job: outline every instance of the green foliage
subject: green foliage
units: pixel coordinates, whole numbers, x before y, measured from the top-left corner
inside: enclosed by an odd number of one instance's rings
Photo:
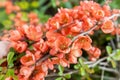
[[[10,67],[10,68],[14,66],[13,62],[13,58],[15,53],[12,51],[10,51],[7,56],[8,67]]]
[[[58,67],[59,73],[57,73],[61,76],[62,76],[64,71],[64,67],[63,67],[60,65],[58,65]]]
[[[106,46],[106,50],[108,54],[108,55],[112,54],[112,50],[111,46]]]
[[[120,0],[113,0],[110,4],[111,7],[114,8],[120,9]]]
[[[2,58],[4,59],[0,59],[0,65],[6,61],[6,58]]]

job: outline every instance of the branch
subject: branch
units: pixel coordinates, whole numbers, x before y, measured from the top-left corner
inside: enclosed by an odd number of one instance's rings
[[[65,24],[58,29],[53,32],[57,32],[70,25],[74,23],[74,21],[72,21],[72,22]]]
[[[104,18],[106,19],[104,20],[109,20],[114,18],[115,17],[120,17],[120,14],[113,14],[112,16]]]
[[[91,68],[94,67],[100,63],[101,62],[107,59],[109,57],[106,57],[102,58],[90,65],[87,66]]]
[[[34,65],[31,66],[33,66],[38,65],[42,62],[49,58],[51,55],[49,54],[47,54],[41,58],[37,61],[36,62]]]
[[[93,30],[99,26],[97,26],[98,24],[97,22],[92,28],[87,31],[80,34],[76,36],[72,39],[72,42],[76,40],[79,36],[81,36],[85,35],[89,33]]]
[[[76,40],[79,36],[82,36],[88,34],[93,30],[99,26],[96,26],[102,23],[100,22],[103,22],[105,20],[109,20],[115,17],[116,17],[120,16],[120,14],[113,14],[112,16],[108,17],[106,17],[103,21],[99,22],[98,22],[91,28],[87,31],[79,34],[80,35],[75,36],[72,40],[72,42]]]

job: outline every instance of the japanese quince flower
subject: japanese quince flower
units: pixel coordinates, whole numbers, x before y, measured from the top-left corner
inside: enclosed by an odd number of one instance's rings
[[[41,26],[36,26],[36,27],[31,25],[31,27],[30,25],[27,31],[26,29],[26,33],[25,33],[27,37],[31,40],[35,41],[39,41],[41,38],[43,34],[41,30]]]
[[[85,50],[89,50],[92,46],[91,45],[92,41],[89,36],[79,36],[74,42],[72,46],[75,47],[81,48]]]
[[[60,52],[67,53],[71,50],[70,49],[69,47],[71,43],[71,39],[67,38],[64,36],[59,36],[55,42],[55,48]]]
[[[114,25],[112,21],[110,20],[106,20],[108,21],[105,21],[101,27],[102,31],[105,33],[110,33],[114,31]]]
[[[16,51],[20,53],[24,52],[27,48],[27,44],[28,45],[24,40],[23,42],[19,41],[17,42],[12,42],[12,46]]]
[[[99,48],[95,47],[90,47],[92,48],[88,50],[88,53],[90,57],[90,60],[94,61],[99,58],[99,57],[101,54],[101,50]]]
[[[18,40],[22,39],[22,37],[21,33],[17,30],[11,30],[10,33],[10,40],[14,41],[18,41]]]
[[[30,76],[31,75],[33,70],[34,70],[34,67],[22,66],[20,70],[20,75],[21,75],[27,80]],[[29,71],[29,72],[28,73],[28,71]]]
[[[30,51],[26,51],[26,55],[22,57],[21,56],[20,62],[25,66],[29,66],[34,64],[35,62],[35,57]]]

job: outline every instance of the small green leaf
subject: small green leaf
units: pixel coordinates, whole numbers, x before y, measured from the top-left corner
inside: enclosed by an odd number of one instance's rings
[[[8,67],[9,65],[10,67],[13,66],[13,58],[15,53],[10,51],[7,56]]]
[[[106,46],[106,50],[109,56],[112,52],[112,50],[111,46]]]
[[[31,2],[31,7],[34,8],[38,8],[39,6],[39,5],[38,1],[35,1]]]
[[[52,5],[55,9],[56,5],[56,0],[51,0]]]
[[[14,76],[14,69],[8,69],[6,75],[6,76],[10,77],[8,76]]]
[[[75,66],[74,64],[74,69],[79,69],[80,67],[79,63],[78,65],[77,63]]]
[[[59,77],[54,80],[62,80],[64,78],[61,77]]]
[[[0,80],[5,80],[5,75],[0,75]]]
[[[0,73],[2,71],[2,67],[0,67]]]
[[[2,58],[4,59],[0,59],[0,65],[6,61],[6,58]]]
[[[66,79],[70,79],[71,78],[71,74],[67,74],[64,76]]]
[[[115,55],[111,57],[115,60],[120,60],[120,49],[118,49],[115,51]]]
[[[86,66],[85,64],[84,68],[86,71],[87,72],[91,74],[92,73],[94,73],[94,69],[90,69],[87,64]]]
[[[117,65],[115,61],[111,59],[111,63],[113,68],[116,68]]]
[[[82,67],[81,66],[80,71],[82,76],[85,76],[86,73],[84,68]]]
[[[18,80],[18,77],[15,75],[12,76],[14,80]]]
[[[58,72],[59,75],[63,75],[64,67],[63,67],[60,65],[58,65],[59,74]]]
[[[80,57],[79,60],[78,60],[81,65],[83,65],[84,64],[82,59]]]

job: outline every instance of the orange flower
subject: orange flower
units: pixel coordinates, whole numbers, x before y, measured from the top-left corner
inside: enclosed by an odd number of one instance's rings
[[[13,80],[13,78],[12,77],[9,77],[5,78],[5,80]]]
[[[60,12],[56,15],[59,19],[60,26],[61,25],[66,24],[72,22],[73,20],[72,16],[69,15],[71,11],[69,10],[71,9],[64,9],[62,8],[58,10]]]
[[[23,38],[22,37],[22,36],[18,30],[11,30],[10,33],[10,38],[9,39],[13,41],[17,41]]]
[[[69,63],[74,64],[72,63],[77,63],[77,57],[73,56],[75,55],[69,54],[69,58],[68,59]]]
[[[70,54],[71,54],[76,57],[80,57],[82,55],[82,51],[78,48],[73,48],[72,50],[71,48]]]
[[[101,54],[101,50],[99,48],[93,47],[92,48],[88,50],[89,57],[90,56],[93,58],[97,58],[95,59],[99,58],[100,54]]]
[[[25,66],[29,66],[34,64],[35,62],[35,57],[30,51],[26,51],[26,55],[22,57],[21,56],[20,62]]]
[[[23,77],[27,80],[30,76],[32,73],[34,69],[34,67],[32,67],[22,66],[20,70],[20,74],[23,76],[25,76]],[[28,73],[28,71],[29,71],[29,72]]]
[[[26,36],[31,40],[35,41],[39,41],[41,38],[43,34],[41,30],[40,26],[38,26],[36,27],[31,25],[31,27],[30,25],[27,31]]]
[[[102,31],[105,33],[110,33],[114,31],[114,25],[112,21],[110,20],[106,20],[108,21],[105,21],[101,27]]]
[[[105,16],[110,16],[111,14],[110,6],[106,5],[104,5],[103,8],[102,8],[105,14]]]
[[[59,61],[60,64],[64,67],[65,67],[69,66],[68,62],[65,58],[61,58]]]
[[[72,46],[73,47],[77,47],[79,48],[77,49],[82,48],[85,50],[89,50],[91,47],[91,43],[92,41],[89,36],[79,36],[79,38],[75,40]]]
[[[46,35],[48,42],[47,40],[47,45],[51,47],[55,46],[54,45],[54,43],[57,38],[57,37],[61,36],[61,34],[54,32],[51,30],[47,32]]]
[[[71,41],[70,39],[63,36],[59,36],[55,42],[55,47],[59,52],[68,53],[70,50],[69,45],[70,47]]]
[[[44,53],[48,50],[48,46],[46,42],[45,43],[43,39],[40,40],[40,41],[34,44],[33,45],[33,46],[35,50],[39,50]]]
[[[27,43],[23,41],[24,42],[19,41],[17,42],[12,42],[12,45],[15,50],[20,53],[24,52],[27,48]]]
[[[93,12],[93,16],[97,19],[99,20],[100,19],[104,17],[105,15],[104,11],[102,10],[97,10],[97,12],[96,10],[94,14]]]

